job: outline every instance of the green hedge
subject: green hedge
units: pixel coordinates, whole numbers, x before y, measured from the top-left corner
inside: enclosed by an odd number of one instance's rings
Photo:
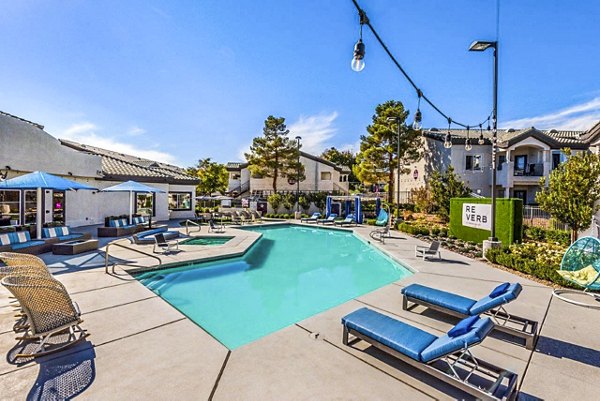
[[[509,245],[522,240],[523,222],[523,205],[521,199],[496,199],[496,237],[504,244]],[[469,227],[462,225],[462,207],[464,203],[483,204],[491,204],[491,198],[453,198],[450,202],[450,234],[466,241],[471,241],[480,243],[489,238],[491,231]]]
[[[502,248],[500,249],[489,249],[486,253],[486,259],[493,263],[501,265],[523,273],[529,274],[538,278],[550,281],[563,286],[569,286],[571,285],[557,273],[558,272],[560,265],[540,263],[530,258],[525,258],[521,256],[513,254],[508,248]]]

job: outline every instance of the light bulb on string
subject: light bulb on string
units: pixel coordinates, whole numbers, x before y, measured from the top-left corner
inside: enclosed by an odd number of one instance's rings
[[[484,140],[483,133],[482,124],[479,124],[480,130],[479,140],[478,141],[479,145],[483,145],[485,141]]]
[[[465,143],[465,151],[469,151],[472,150],[472,147],[469,135],[470,130],[470,126],[467,126],[467,137]]]
[[[418,130],[421,128],[422,116],[422,114],[420,110],[420,102],[422,95],[422,93],[420,89],[417,90],[418,98],[418,102],[417,109],[414,116],[414,120],[412,125],[413,129]]]
[[[365,52],[365,46],[362,40],[362,32],[363,24],[366,23],[366,15],[362,12],[359,14],[360,18],[360,35],[359,39],[355,45],[353,53],[353,58],[351,62],[351,67],[355,72],[359,72],[363,70],[365,66],[364,58]]]
[[[450,131],[450,127],[452,122],[452,120],[449,116],[448,119],[448,130],[445,138],[444,145],[445,148],[448,149],[452,147],[452,139]]]

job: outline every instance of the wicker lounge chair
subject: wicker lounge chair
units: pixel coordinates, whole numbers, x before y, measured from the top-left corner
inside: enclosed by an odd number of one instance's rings
[[[504,283],[497,287],[486,296],[478,300],[471,299],[460,295],[417,284],[411,284],[401,290],[403,298],[401,307],[405,310],[411,310],[419,305],[454,316],[461,318],[483,314],[490,316],[494,325],[494,329],[519,338],[525,341],[526,349],[534,349],[538,334],[538,323],[533,320],[509,314],[503,307],[517,298],[523,289],[519,283]]]
[[[47,270],[47,268],[43,260],[36,256],[28,254],[17,253],[11,252],[0,252],[0,261],[1,261],[8,266],[19,266],[23,265],[39,267],[43,268]]]
[[[32,341],[36,346],[33,351],[15,355],[19,357],[36,357],[59,351],[76,343],[86,338],[88,334],[79,326],[82,322],[79,309],[71,299],[63,285],[55,279],[38,276],[18,276],[14,275],[3,278],[1,282],[17,299],[27,317],[28,325],[27,329],[19,339],[25,341]],[[51,341],[56,338],[61,338],[60,342],[56,343]]]
[[[342,318],[343,330],[342,342],[345,346],[355,341],[362,340],[412,366],[482,400],[510,400],[514,397],[518,378],[517,374],[474,357],[469,349],[482,342],[493,328],[490,318],[470,317],[461,321],[445,335],[439,337],[408,324],[367,308],[362,308]],[[356,338],[349,342],[349,335],[353,335]]]

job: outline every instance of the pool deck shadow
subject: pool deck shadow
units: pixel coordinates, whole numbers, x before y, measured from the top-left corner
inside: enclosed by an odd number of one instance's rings
[[[552,297],[550,288],[442,248],[443,257],[454,262],[423,261],[414,257],[414,246],[426,243],[407,236],[384,244],[370,243],[412,269],[415,274],[344,303],[234,350],[230,351],[201,328],[128,275],[129,263],[150,268],[157,264],[154,260],[120,249],[111,254],[123,263],[116,266],[117,276],[104,274],[103,253],[61,258],[43,254],[83,312],[83,325],[91,334],[87,341],[61,353],[20,364],[0,359],[0,394],[2,399],[45,399],[51,394],[68,399],[75,397],[87,400],[265,400],[388,400],[392,399],[429,400],[472,399],[468,396],[361,342],[348,347],[342,344],[341,317],[359,308],[367,306],[437,335],[446,332],[456,320],[427,310],[402,311],[400,287],[416,282],[474,298],[481,298],[502,281],[519,282],[524,286],[520,298],[506,307],[509,312],[539,321],[541,335],[536,350],[532,351],[494,335],[472,350],[475,356],[519,373],[520,400],[596,400],[600,369],[599,312],[570,305]],[[236,236],[227,246],[185,248],[180,254],[159,256],[164,264],[179,263],[202,258],[215,259],[224,255],[239,256],[259,238],[256,234],[228,227],[226,234]],[[14,320],[6,289],[0,290],[0,351],[8,356],[16,343],[11,328]],[[367,241],[372,227],[356,227],[353,232]]]

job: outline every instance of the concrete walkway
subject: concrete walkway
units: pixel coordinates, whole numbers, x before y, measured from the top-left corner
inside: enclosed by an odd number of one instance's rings
[[[290,326],[231,352],[198,326],[129,276],[126,271],[132,264],[149,266],[156,261],[122,249],[116,251],[117,275],[104,274],[103,253],[92,253],[70,258],[44,257],[83,310],[84,327],[92,334],[87,341],[61,353],[31,361],[15,359],[15,335],[11,330],[13,312],[4,289],[0,289],[0,352],[7,356],[0,364],[0,400],[68,399],[75,396],[87,400],[372,400],[470,399],[467,395],[421,373],[361,342],[349,347],[341,344],[341,316],[366,305],[436,334],[446,332],[457,320],[418,307],[411,312],[401,310],[400,288],[416,281],[478,299],[502,281],[520,282],[524,289],[517,302],[509,303],[508,312],[540,321],[541,335],[535,352],[492,335],[474,349],[475,356],[517,372],[520,377],[520,400],[597,400],[600,377],[600,312],[574,306],[553,298],[550,288],[442,249],[442,261],[424,261],[414,258],[414,246],[424,243],[397,233],[381,249],[417,272],[413,275]],[[236,235],[235,240],[225,246],[189,248],[176,255],[162,257],[165,263],[215,256],[220,253],[238,254],[258,239],[257,234],[228,227],[226,235]],[[368,240],[369,226],[355,229],[358,235]]]

